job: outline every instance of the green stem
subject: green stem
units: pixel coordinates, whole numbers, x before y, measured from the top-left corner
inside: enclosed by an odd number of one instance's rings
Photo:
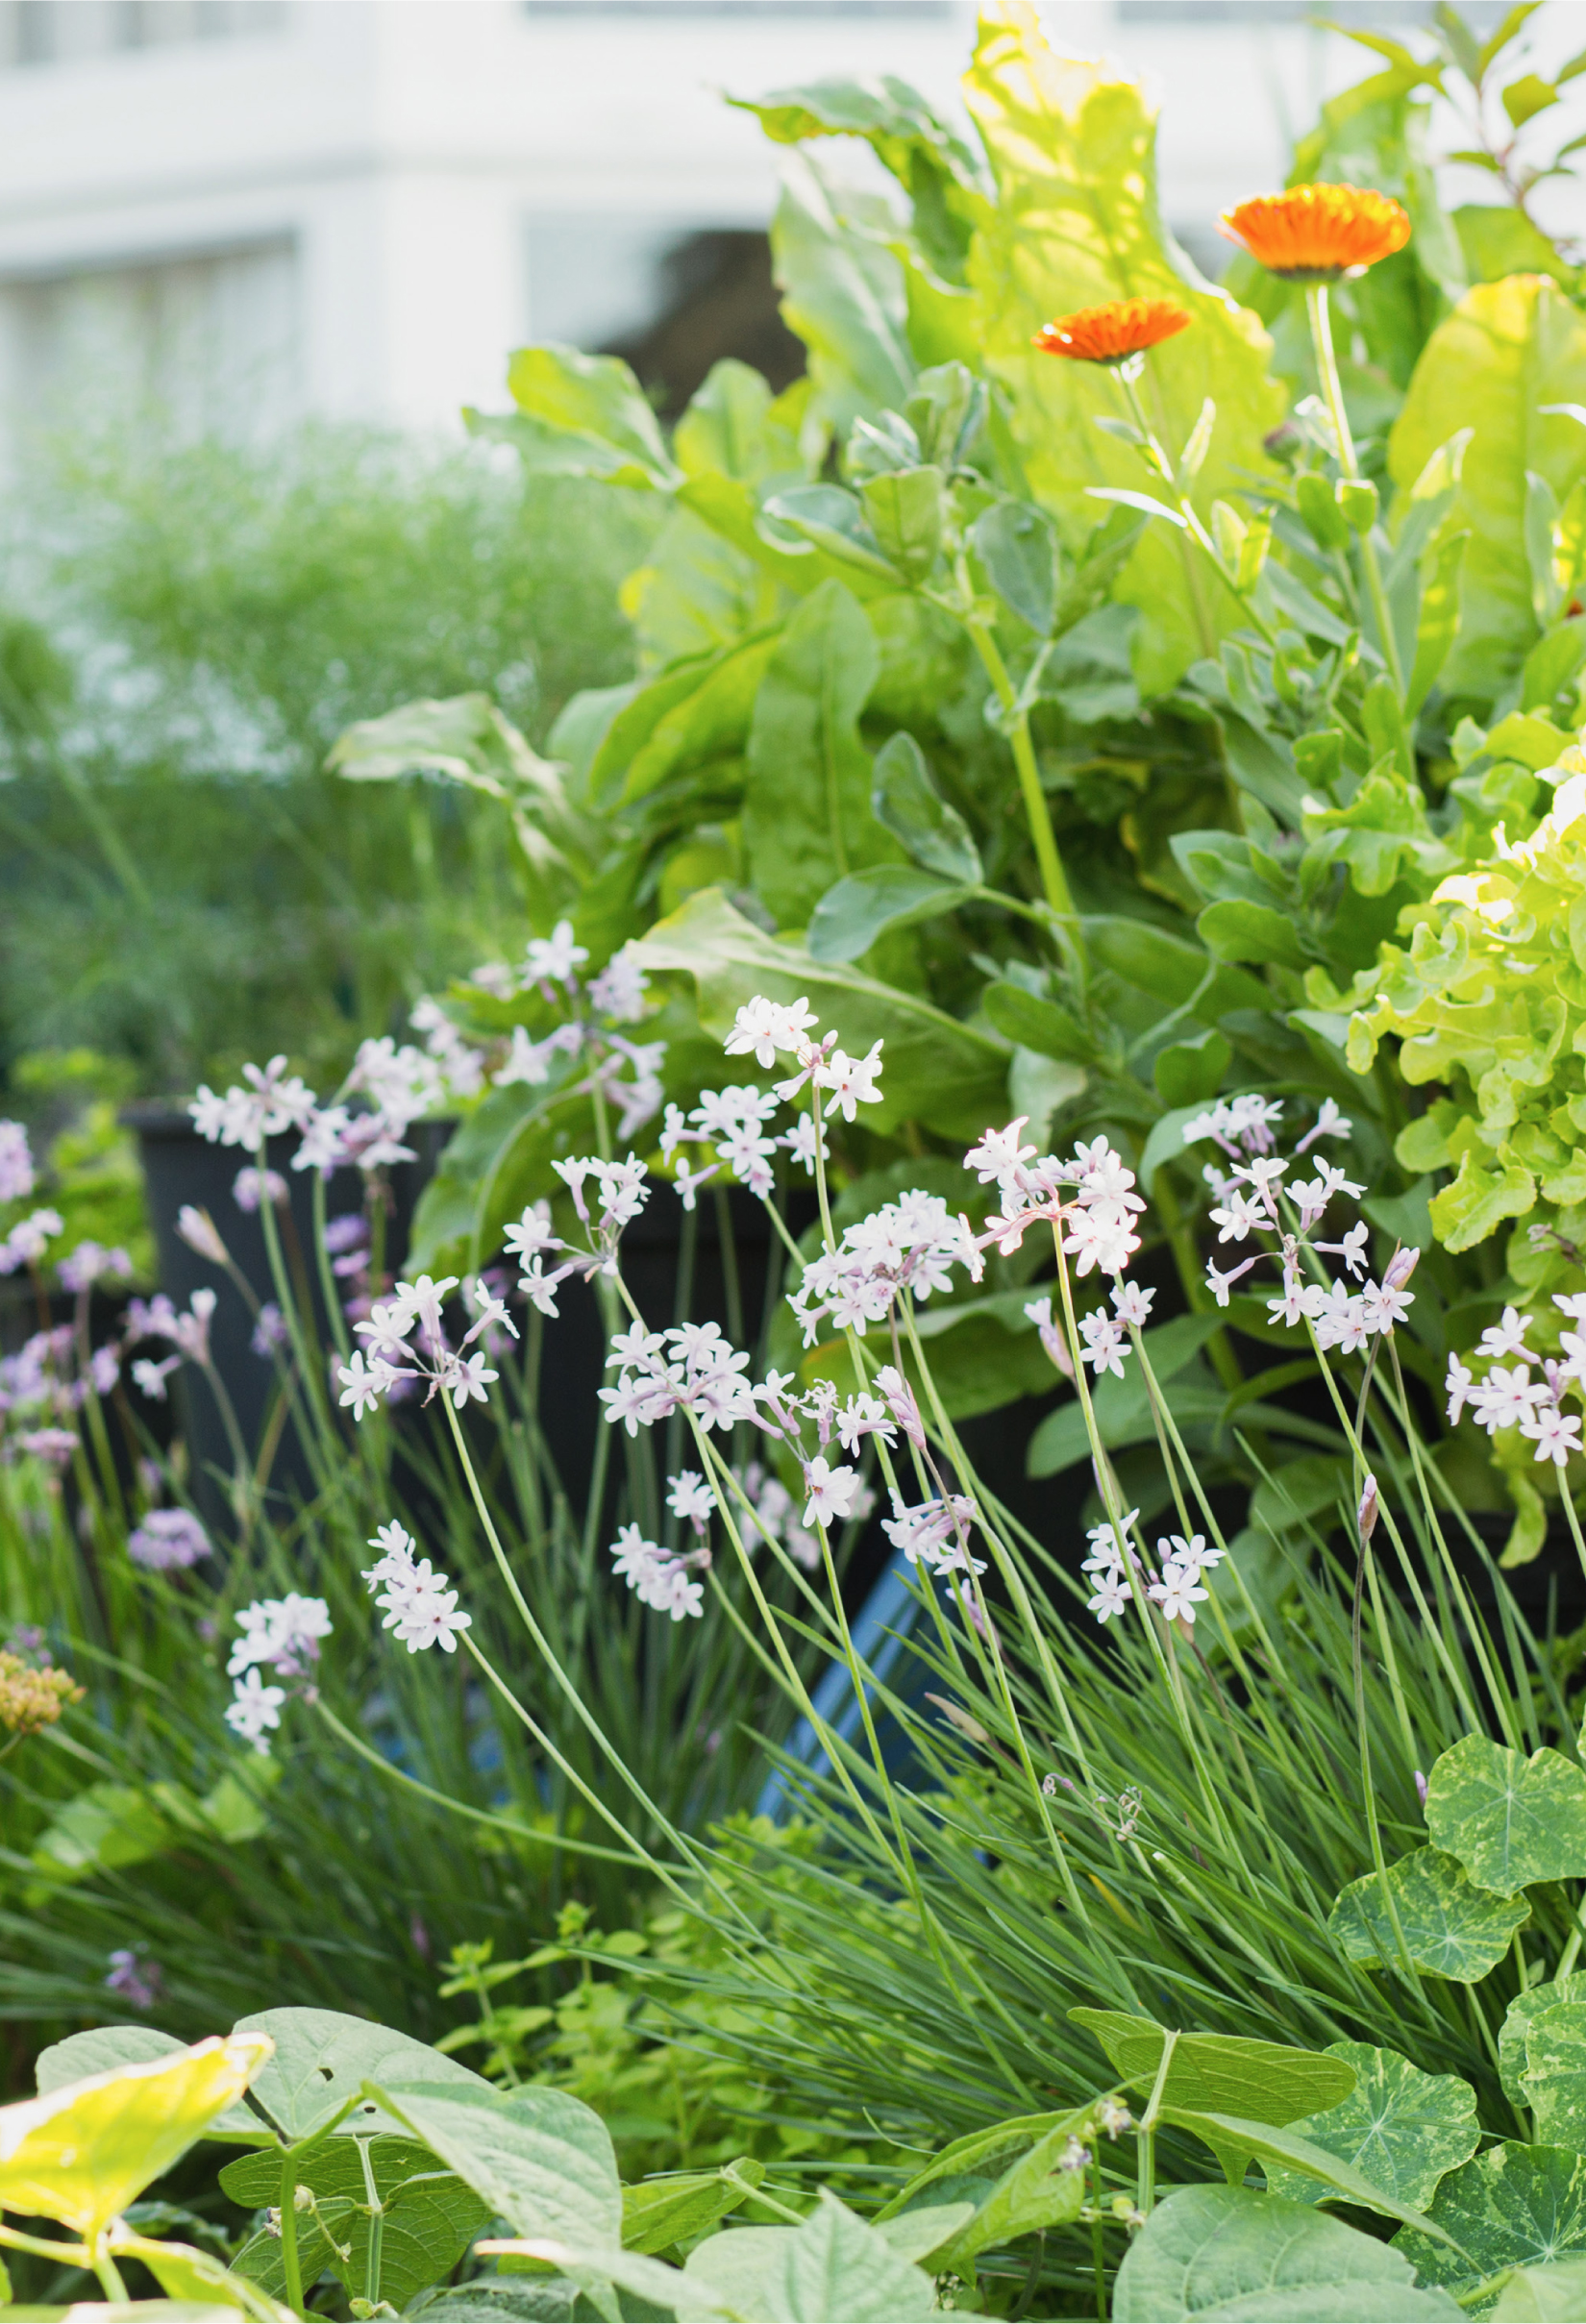
[[[384,2209],[373,2172],[368,2139],[360,2138],[356,2140],[362,2171],[369,2215],[369,2231],[365,2271],[365,2297],[371,2308],[379,2304]]]
[[[1334,428],[1340,467],[1347,479],[1358,480],[1360,472],[1347,414],[1333,343],[1326,284],[1319,283],[1306,285],[1306,305],[1318,371]],[[1359,535],[1360,556],[1383,658],[1399,699],[1402,702],[1405,684],[1376,552],[1369,531]]]
[[[296,2155],[290,2147],[283,2151],[279,2198],[283,2267],[286,2303],[297,2315],[305,2314],[305,2306],[298,2243],[296,2207]]]
[[[1088,957],[1073,898],[1059,853],[1030,734],[1028,710],[1019,707],[1015,689],[989,626],[972,617],[964,624],[1009,725],[1007,729],[1046,900],[1063,925],[1080,977],[1088,972]]]

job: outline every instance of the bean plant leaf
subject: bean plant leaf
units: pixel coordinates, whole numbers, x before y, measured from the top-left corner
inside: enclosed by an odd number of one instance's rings
[[[877,2222],[884,2222],[915,2204],[928,2189],[979,2178],[983,2182],[978,2200],[996,2183],[990,2174],[1009,2159],[1024,2155],[1058,2133],[1065,2139],[1078,2134],[1089,2122],[1093,2110],[1089,2105],[1078,2109],[1006,2119],[954,2140],[910,2179],[876,2214]],[[932,2200],[945,2200],[939,2192]]]
[[[580,2287],[565,2276],[489,2276],[478,2275],[457,2287],[441,2287],[408,2308],[408,2317],[429,2324],[572,2324],[582,2294]]]
[[[731,1028],[736,1008],[757,994],[787,1002],[805,996],[821,1024],[837,1028],[845,1050],[861,1055],[877,1038],[883,1041],[880,1102],[865,1109],[865,1125],[885,1130],[912,1117],[949,1136],[977,1135],[1003,1106],[1009,1051],[993,1038],[949,1016],[929,1002],[841,964],[816,962],[804,951],[766,935],[714,889],[702,891],[638,941],[632,955],[647,973],[682,974],[696,985],[700,1021],[706,1033],[722,1039]]]
[[[1239,2188],[1203,2186],[1181,2188],[1164,2198],[1125,2256],[1115,2284],[1111,2312],[1117,2324],[1212,2324],[1213,2319],[1260,2318],[1263,2324],[1358,2324],[1371,2317],[1409,2324],[1457,2318],[1463,2313],[1447,2294],[1418,2288],[1410,2263],[1391,2247],[1307,2207]]]
[[[1480,2136],[1474,2092],[1460,2077],[1426,2074],[1397,2052],[1351,2042],[1329,2044],[1329,2052],[1354,2066],[1358,2078],[1354,2089],[1341,2103],[1290,2126],[1314,2144],[1340,2158],[1386,2193],[1416,2209],[1425,2209],[1441,2178],[1474,2155]],[[1323,2184],[1275,2163],[1266,2168],[1269,2192],[1297,2202],[1315,2203],[1330,2192]]]
[[[1504,2287],[1495,2307],[1489,2312],[1496,2324],[1575,2324],[1586,2312],[1586,2258],[1541,2266],[1517,2269]]]
[[[70,2036],[41,2051],[36,2064],[36,2087],[41,2095],[73,2082],[107,2072],[124,2064],[137,2064],[181,2051],[186,2046],[174,2038],[146,2025],[97,2028]],[[207,2139],[231,2143],[267,2143],[271,2134],[260,2116],[242,2099],[209,2123],[204,2134]]]
[[[757,2187],[764,2174],[763,2163],[742,2156],[731,2165],[711,2172],[680,2174],[623,2188],[623,2238],[624,2248],[649,2254],[660,2252],[679,2242],[692,2242],[746,2201],[746,2188]],[[745,2185],[736,2185],[725,2173],[729,2166]]]
[[[1389,442],[1389,468],[1400,488],[1408,491],[1437,450],[1463,428],[1473,429],[1448,529],[1470,532],[1459,575],[1460,620],[1457,640],[1441,676],[1445,693],[1491,698],[1517,669],[1537,632],[1525,527],[1528,472],[1545,478],[1560,504],[1586,465],[1586,434],[1564,417],[1542,409],[1575,395],[1586,365],[1586,319],[1558,287],[1532,271],[1474,287],[1436,329],[1422,353]]]
[[[997,202],[983,207],[969,260],[988,368],[1012,393],[1014,430],[1033,491],[1076,548],[1095,523],[1098,505],[1088,487],[1134,491],[1145,475],[1133,450],[1103,433],[1094,421],[1126,415],[1117,384],[1103,367],[1055,359],[1033,349],[1032,336],[1055,313],[1136,294],[1171,298],[1191,311],[1195,326],[1154,351],[1145,387],[1150,417],[1164,440],[1182,445],[1211,396],[1216,411],[1210,445],[1193,490],[1202,514],[1271,470],[1263,439],[1283,416],[1283,391],[1268,375],[1269,340],[1256,318],[1208,284],[1168,241],[1157,205],[1153,112],[1139,87],[1105,64],[1060,56],[1048,46],[1028,0],[997,0],[983,12],[976,59],[964,84],[965,101],[980,131],[997,184]],[[1220,587],[1177,525],[1155,521],[1145,527],[1116,593],[1142,610],[1133,657],[1142,691],[1163,690],[1241,619],[1236,599]]]
[[[1393,2247],[1411,2261],[1422,2283],[1445,2286],[1457,2293],[1509,2266],[1540,2266],[1586,2253],[1586,2157],[1561,2146],[1509,2142],[1493,2146],[1443,2180],[1428,2209],[1428,2218],[1450,2234],[1468,2257],[1462,2263],[1446,2244],[1435,2241],[1419,2229],[1404,2228],[1393,2238]]]
[[[788,2324],[825,2324],[837,2317],[849,2324],[907,2324],[936,2312],[932,2279],[895,2251],[887,2240],[824,2190],[817,2209],[799,2228],[735,2230],[706,2240],[689,2255],[684,2276],[703,2285],[747,2322],[785,2318]]]
[[[1355,2067],[1344,2058],[1240,2037],[1180,2033],[1176,2040],[1161,2095],[1164,2103],[1204,2112],[1235,2114],[1268,2123],[1284,2124],[1345,2100],[1355,2087]],[[1070,2010],[1069,2017],[1086,2028],[1101,2044],[1121,2080],[1147,2093],[1154,2087],[1167,2033],[1152,2019],[1083,2007]]]
[[[1524,2102],[1531,2109],[1534,2133],[1539,2141],[1586,2151],[1586,2002],[1561,2002],[1531,2015],[1525,2025],[1525,2069],[1520,2080]]]
[[[1518,1751],[1473,1733],[1440,1755],[1429,1773],[1425,1808],[1426,1828],[1434,1846],[1458,1859],[1477,1886],[1507,1897],[1535,1883],[1586,1875],[1586,1772],[1555,1750],[1541,1748],[1527,1760]]]
[[[1387,1867],[1386,1877],[1411,1963],[1418,1970],[1472,1985],[1487,1974],[1507,1949],[1516,1930],[1531,1917],[1525,1898],[1502,1898],[1474,1885],[1457,1860],[1429,1846],[1415,1851]],[[1399,1963],[1400,1952],[1378,1875],[1374,1871],[1352,1882],[1341,1892],[1328,1918],[1328,1932],[1343,1957],[1368,1967]]]
[[[436,2077],[427,2084],[367,2086],[367,2095],[387,2109],[521,2235],[564,2238],[572,2245],[617,2243],[623,2226],[621,2190],[609,2134],[593,2111],[566,2092],[551,2089],[522,2089],[506,2095],[483,2082],[474,2089],[456,2088]]]
[[[447,2279],[470,2241],[492,2215],[491,2206],[455,2174],[440,2168],[429,2149],[408,2139],[380,2135],[368,2139],[327,2139],[308,2157],[300,2175],[316,2199],[316,2211],[299,2218],[299,2259],[305,2285],[329,2268],[354,2298],[366,2296],[370,2224],[360,2150],[366,2151],[384,2211],[378,2296],[399,2309],[425,2287]],[[258,2154],[224,2167],[219,2183],[232,2199],[251,2209],[280,2200],[281,2163],[275,2154]],[[261,2232],[245,2243],[234,2264],[273,2296],[285,2297],[285,2283],[280,2237]]]
[[[872,864],[898,860],[902,851],[871,814],[872,757],[859,737],[858,719],[880,670],[880,653],[874,632],[859,603],[842,583],[830,581],[805,600],[786,626],[757,691],[749,739],[749,780],[742,826],[757,893],[781,926],[802,928],[833,881]]]
[[[239,2019],[233,2034],[262,2033],[270,2038],[275,2051],[255,2081],[253,2097],[286,2144],[311,2138],[353,2101],[346,2124],[348,2131],[393,2130],[399,2126],[379,2116],[378,2109],[361,2094],[363,2082],[380,2078],[456,2083],[459,2088],[493,2093],[493,2086],[431,2047],[392,2030],[339,2013],[305,2008],[280,2008]]]
[[[1527,2068],[1526,2037],[1532,2019],[1561,2004],[1586,2001],[1586,1970],[1530,1987],[1511,1999],[1499,2035],[1499,2079],[1506,2093],[1518,2108],[1527,2103],[1521,2080]]]
[[[0,2110],[0,2210],[59,2220],[84,2237],[96,2237],[148,2185],[162,2174],[248,2087],[271,2053],[267,2037],[237,2033],[214,2037],[169,2056],[147,2057]]]
[[[1241,2186],[1251,2162],[1293,2171],[1321,2183],[1331,2194],[1441,2238],[1447,2236],[1420,2208],[1404,2203],[1369,2179],[1348,2162],[1290,2126],[1273,2125],[1219,2113],[1206,2113],[1180,2108],[1163,2108],[1161,2121],[1195,2134],[1216,2154],[1231,2186]]]

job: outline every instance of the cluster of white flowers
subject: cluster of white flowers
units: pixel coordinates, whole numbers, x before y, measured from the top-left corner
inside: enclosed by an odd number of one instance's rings
[[[667,1045],[636,1043],[614,1028],[641,1022],[647,1012],[648,978],[639,966],[632,945],[625,945],[585,986],[577,974],[589,960],[588,949],[577,943],[570,921],[558,921],[550,937],[531,939],[521,972],[501,966],[475,971],[474,981],[500,1000],[530,992],[553,1008],[573,1012],[537,1040],[525,1024],[512,1026],[507,1056],[489,1075],[496,1087],[519,1083],[537,1088],[550,1081],[558,1058],[584,1061],[589,1071],[582,1088],[596,1092],[617,1109],[619,1137],[630,1138],[659,1110],[663,1094],[659,1074]]]
[[[742,1375],[751,1362],[748,1354],[732,1349],[714,1323],[680,1324],[657,1333],[638,1323],[613,1337],[606,1363],[619,1367],[617,1385],[598,1391],[608,1422],[622,1422],[631,1437],[680,1410],[688,1411],[703,1429],[729,1429],[739,1422],[757,1418],[754,1390]]]
[[[940,1574],[984,1572],[984,1561],[974,1558],[969,1551],[969,1530],[979,1520],[977,1504],[968,1496],[949,1494],[935,1496],[909,1507],[895,1493],[892,1517],[881,1520],[883,1532],[911,1565],[923,1562]]]
[[[24,1200],[33,1193],[36,1182],[36,1174],[27,1132],[24,1125],[12,1120],[0,1118],[0,1203]]]
[[[380,1528],[367,1545],[382,1553],[361,1577],[384,1615],[384,1624],[412,1654],[438,1644],[448,1653],[455,1653],[458,1635],[471,1627],[471,1616],[458,1610],[458,1594],[444,1573],[434,1573],[428,1559],[414,1560],[414,1539],[395,1520]]]
[[[1164,1620],[1181,1620],[1193,1628],[1197,1606],[1210,1595],[1202,1585],[1202,1573],[1222,1562],[1226,1551],[1208,1544],[1202,1535],[1159,1537],[1157,1544],[1158,1568],[1145,1562],[1128,1538],[1137,1524],[1139,1510],[1126,1512],[1117,1528],[1107,1520],[1089,1530],[1091,1553],[1080,1569],[1091,1577],[1095,1590],[1086,1606],[1103,1626],[1125,1610],[1143,1577],[1146,1596],[1159,1607]]]
[[[1119,1277],[1141,1246],[1133,1225],[1146,1204],[1135,1189],[1135,1175],[1103,1137],[1077,1144],[1072,1159],[1039,1155],[1035,1146],[1022,1139],[1028,1117],[1019,1117],[1001,1131],[987,1130],[964,1158],[983,1185],[997,1184],[1003,1210],[986,1218],[982,1246],[994,1245],[1004,1257],[1019,1249],[1026,1232],[1042,1221],[1061,1230],[1063,1253],[1074,1260],[1077,1276],[1096,1270]]]
[[[816,1255],[805,1267],[802,1281],[788,1301],[799,1320],[806,1347],[814,1343],[828,1321],[833,1330],[865,1333],[868,1323],[885,1322],[902,1293],[921,1301],[952,1287],[952,1266],[962,1266],[976,1282],[984,1271],[980,1249],[966,1216],[953,1214],[942,1198],[912,1189],[845,1229],[836,1250]]]
[[[523,1262],[518,1286],[540,1313],[558,1317],[557,1290],[569,1275],[617,1274],[617,1248],[623,1230],[643,1209],[650,1196],[645,1166],[632,1152],[621,1162],[584,1156],[552,1163],[570,1192],[576,1211],[591,1238],[582,1249],[560,1239],[552,1230],[550,1205],[542,1199],[524,1211],[519,1222],[505,1232],[508,1253]],[[545,1262],[547,1254],[564,1254],[561,1264],[547,1273]],[[584,1190],[591,1182],[599,1199],[592,1214]]]
[[[1581,1416],[1563,1412],[1565,1393],[1586,1394],[1586,1294],[1555,1295],[1553,1303],[1573,1328],[1560,1331],[1560,1357],[1539,1357],[1528,1345],[1526,1335],[1538,1331],[1535,1320],[1511,1306],[1505,1307],[1499,1323],[1485,1329],[1474,1353],[1488,1366],[1480,1380],[1457,1354],[1450,1354],[1446,1381],[1449,1423],[1456,1425],[1467,1403],[1475,1422],[1492,1436],[1512,1426],[1535,1446],[1535,1462],[1552,1461],[1562,1470],[1571,1455],[1582,1452]],[[1531,1367],[1539,1368],[1540,1376],[1532,1381]]]
[[[14,1224],[5,1238],[0,1240],[0,1274],[10,1274],[24,1267],[37,1268],[43,1259],[50,1242],[63,1232],[63,1222],[59,1212],[49,1206],[37,1209],[26,1219]]]
[[[1212,1139],[1235,1158],[1229,1173],[1210,1163],[1202,1173],[1216,1199],[1209,1213],[1221,1245],[1267,1237],[1263,1247],[1227,1271],[1208,1261],[1205,1279],[1220,1307],[1227,1307],[1231,1289],[1264,1258],[1281,1267],[1282,1292],[1266,1302],[1273,1322],[1292,1328],[1309,1320],[1321,1347],[1354,1354],[1405,1320],[1414,1296],[1406,1288],[1421,1254],[1416,1248],[1397,1249],[1378,1282],[1368,1274],[1370,1227],[1358,1218],[1336,1241],[1321,1241],[1313,1231],[1337,1195],[1358,1200],[1366,1189],[1335,1165],[1318,1157],[1313,1179],[1288,1177],[1293,1162],[1319,1138],[1349,1136],[1352,1126],[1331,1099],[1324,1100],[1315,1124],[1287,1157],[1275,1152],[1275,1126],[1281,1117],[1283,1101],[1253,1096],[1226,1100],[1183,1125],[1185,1146]],[[1342,1276],[1306,1273],[1302,1256],[1334,1256],[1344,1263]]]
[[[694,1209],[698,1191],[725,1167],[758,1199],[768,1199],[774,1188],[774,1156],[784,1150],[798,1166],[813,1174],[817,1139],[823,1161],[829,1153],[823,1127],[810,1113],[800,1114],[792,1129],[772,1138],[765,1129],[783,1102],[778,1094],[748,1084],[702,1093],[701,1101],[685,1115],[675,1103],[666,1107],[660,1143],[661,1159],[670,1163],[680,1145],[690,1143],[711,1148],[716,1158],[697,1171],[681,1160],[675,1165],[674,1183],[686,1210]]]
[[[225,1712],[226,1722],[262,1756],[270,1751],[265,1733],[278,1727],[286,1689],[265,1683],[260,1673],[264,1667],[288,1679],[307,1680],[318,1657],[320,1642],[332,1633],[333,1626],[325,1600],[290,1593],[282,1598],[261,1599],[240,1610],[236,1618],[237,1635],[226,1667],[234,1682],[234,1699]]]
[[[622,1526],[610,1551],[613,1574],[634,1592],[643,1604],[669,1615],[674,1621],[703,1615],[703,1584],[692,1577],[690,1569],[697,1564],[709,1565],[708,1550],[699,1550],[677,1556],[645,1538],[637,1522]]]
[[[160,1293],[147,1302],[136,1298],[129,1304],[125,1343],[129,1347],[151,1338],[171,1344],[176,1352],[161,1361],[140,1357],[131,1365],[132,1379],[143,1395],[158,1402],[165,1399],[167,1379],[185,1360],[205,1366],[210,1358],[210,1327],[218,1298],[212,1289],[201,1286],[192,1293],[187,1311],[177,1311],[167,1295]]]
[[[354,1326],[365,1345],[335,1372],[341,1390],[340,1401],[359,1421],[401,1384],[426,1383],[425,1402],[444,1392],[459,1412],[472,1401],[485,1402],[488,1384],[498,1377],[481,1347],[467,1354],[470,1345],[493,1328],[517,1336],[504,1302],[482,1289],[476,1289],[471,1303],[476,1319],[458,1349],[452,1347],[442,1320],[445,1301],[458,1287],[459,1278],[420,1275],[415,1282],[398,1282],[390,1300],[371,1302],[368,1316]]]

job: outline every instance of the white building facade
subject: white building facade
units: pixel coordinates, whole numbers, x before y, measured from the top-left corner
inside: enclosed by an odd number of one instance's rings
[[[752,117],[720,100],[821,77],[897,73],[951,106],[974,28],[963,0],[8,0],[0,9],[0,408],[21,423],[49,419],[87,379],[103,396],[161,406],[186,426],[274,424],[305,412],[444,428],[464,403],[500,404],[505,352],[532,335],[600,345],[649,321],[666,251],[703,229],[763,229],[775,199],[776,157]],[[1308,125],[1324,93],[1371,69],[1363,51],[1304,22],[1290,0],[1047,0],[1048,32],[1066,48],[1114,54],[1161,96],[1164,201],[1173,225],[1202,252],[1218,207],[1280,181],[1290,134]],[[1420,12],[1387,0],[1360,20],[1400,24]],[[1551,0],[1554,9],[1586,39],[1583,0]]]

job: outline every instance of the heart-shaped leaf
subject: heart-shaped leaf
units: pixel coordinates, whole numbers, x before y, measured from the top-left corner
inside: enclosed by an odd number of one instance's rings
[[[1524,1897],[1504,1898],[1474,1885],[1455,1858],[1429,1847],[1417,1850],[1387,1868],[1386,1878],[1411,1962],[1419,1970],[1472,1985],[1487,1974],[1505,1952],[1516,1930],[1530,1918],[1530,1908]],[[1352,1882],[1338,1896],[1328,1919],[1328,1932],[1343,1957],[1368,1967],[1399,1963],[1399,1941],[1384,1900],[1382,1881],[1375,1871]]]
[[[131,2064],[0,2110],[0,2210],[60,2220],[84,2237],[94,2237],[204,2133],[208,2124],[237,2099],[271,2053],[266,2036],[213,2037],[181,2052]]]
[[[363,2133],[399,2128],[360,2095],[362,2084],[384,2078],[408,2083],[452,2084],[494,2097],[493,2086],[426,2044],[362,2018],[306,2007],[269,2010],[239,2020],[234,2033],[260,2032],[270,2036],[276,2052],[254,2085],[253,2097],[272,2120],[285,2143],[295,2143],[312,2137],[355,2100],[346,2128]]]
[[[1207,2112],[1232,2114],[1274,2124],[1284,2123],[1340,2103],[1354,2088],[1354,2068],[1342,2058],[1239,2037],[1181,2033],[1177,2036],[1162,2093],[1162,2103]],[[1095,2036],[1121,2079],[1147,2093],[1154,2087],[1166,2037],[1164,2029],[1149,2018],[1078,2007],[1068,2015]]]
[[[1484,1736],[1469,1735],[1440,1756],[1429,1773],[1425,1810],[1427,1830],[1434,1846],[1458,1859],[1477,1886],[1507,1897],[1535,1883],[1586,1875],[1586,1772],[1556,1751],[1543,1748],[1526,1759],[1517,1750],[1495,1743]]]
[[[1292,2130],[1342,2160],[1385,2192],[1418,2211],[1428,2204],[1440,2180],[1474,2153],[1480,2135],[1474,2091],[1456,2075],[1427,2075],[1397,2052],[1343,2041],[1328,2050],[1353,2066],[1358,2078],[1353,2091],[1337,2106],[1293,2124]],[[1330,2193],[1321,2182],[1273,2163],[1266,2171],[1269,2193],[1312,2204]]]
[[[368,2094],[435,2153],[521,2236],[550,2237],[577,2248],[618,2245],[622,2227],[622,2193],[609,2134],[593,2111],[565,2091],[532,2087],[505,2095],[485,2083],[471,2090],[437,2082],[426,2085],[369,2087]]]
[[[41,2051],[36,2064],[36,2087],[41,2095],[73,2082],[108,2072],[123,2064],[137,2064],[181,2052],[186,2045],[154,2028],[143,2026],[114,2026],[89,2030],[68,2037]],[[203,2133],[207,2139],[234,2143],[263,2144],[271,2136],[262,2118],[241,2100],[211,2121]]]
[[[1503,2089],[1518,2108],[1528,2104],[1521,2081],[1527,2067],[1526,2037],[1531,2019],[1564,2003],[1586,2001],[1586,1972],[1579,1972],[1565,1978],[1535,1985],[1512,1998],[1499,2037],[1499,2066]]]
[[[400,2310],[423,2288],[448,2278],[469,2242],[492,2215],[491,2206],[453,2173],[440,2168],[431,2151],[408,2139],[380,2135],[362,2140],[328,2139],[307,2158],[299,2178],[314,2194],[317,2211],[299,2219],[299,2262],[305,2286],[329,2267],[354,2298],[366,2295],[370,2219],[360,2150],[366,2152],[384,2212],[378,2296]],[[233,2200],[252,2210],[280,2201],[281,2158],[271,2151],[239,2159],[220,2171],[220,2186]],[[235,2265],[275,2297],[285,2296],[281,2238],[262,2232],[246,2242]]]
[[[690,2285],[701,2285],[746,2323],[824,2324],[838,2317],[848,2324],[902,2324],[935,2313],[935,2292],[931,2278],[904,2259],[882,2236],[824,2191],[818,2208],[799,2228],[732,2230],[701,2243],[690,2255],[683,2273]]]
[[[1413,2262],[1422,2283],[1441,2285],[1457,2293],[1510,2266],[1540,2266],[1586,2251],[1586,2157],[1564,2147],[1509,2142],[1492,2147],[1442,2181],[1426,2215],[1451,2235],[1469,2257],[1463,2263],[1449,2247],[1407,2226],[1394,2237],[1394,2247]]]
[[[1359,2324],[1363,2317],[1393,2318],[1406,2324],[1459,2318],[1462,2312],[1445,2294],[1417,2288],[1411,2268],[1397,2251],[1307,2207],[1240,2189],[1206,2186],[1180,2188],[1161,2201],[1125,2257],[1115,2285],[1111,2312],[1116,2324],[1211,2324],[1215,2319],[1260,2318],[1262,2324]]]

